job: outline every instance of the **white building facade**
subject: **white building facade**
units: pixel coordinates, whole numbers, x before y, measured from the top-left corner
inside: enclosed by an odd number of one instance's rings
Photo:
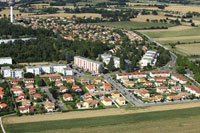
[[[146,52],[143,56],[140,62],[140,64],[142,68],[148,65],[149,63],[152,67],[153,66],[156,64],[157,60],[158,59],[156,59],[158,55],[157,51],[150,50]]]
[[[68,67],[64,64],[53,64],[51,65],[37,66],[27,66],[26,69],[27,74],[29,71],[29,73],[33,73],[35,75],[47,74],[54,73],[63,73],[64,69]]]
[[[92,73],[98,74],[100,73],[99,70],[100,67],[103,66],[103,63],[89,59],[83,57],[77,56],[75,56],[74,59],[74,65],[86,71],[88,71]]]
[[[7,64],[12,64],[12,58],[10,57],[2,57],[4,58],[0,58],[0,65]]]
[[[1,73],[4,78],[24,78],[24,70],[22,69],[12,69],[9,67],[2,67],[1,69]]]
[[[62,74],[66,76],[73,76],[74,74],[73,70],[71,69],[64,68]]]

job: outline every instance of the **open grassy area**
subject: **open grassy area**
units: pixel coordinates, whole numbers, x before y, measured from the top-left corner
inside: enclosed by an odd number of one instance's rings
[[[200,55],[200,43],[195,43],[197,44],[186,44],[178,45],[177,44],[176,49],[186,54],[191,55]]]
[[[142,133],[149,132],[170,132],[174,131],[179,132],[183,131],[186,132],[196,132],[200,131],[200,126],[196,126],[200,124],[200,106],[195,108],[191,108],[187,109],[176,110],[157,112],[130,114],[122,115],[98,117],[89,118],[75,119],[61,120],[53,121],[33,122],[29,123],[9,124],[4,125],[7,132],[13,133],[20,132],[20,133],[27,132],[64,132],[81,132],[79,131],[88,132],[101,132],[99,131],[108,132],[138,132]]]
[[[138,22],[128,21],[125,21],[121,22],[109,22],[97,23],[101,25],[108,26],[117,28],[132,29],[141,29],[155,27],[161,26],[168,27],[176,26],[173,24],[167,24],[159,23],[143,22]]]
[[[151,31],[153,32],[150,32],[144,33],[151,37],[154,38],[161,38],[174,37],[189,36],[195,36],[200,35],[200,27],[195,27],[197,28],[182,30],[178,31],[174,32],[175,31],[169,31],[155,32]],[[181,38],[184,39],[184,38],[185,37]],[[170,38],[169,39],[170,41]]]

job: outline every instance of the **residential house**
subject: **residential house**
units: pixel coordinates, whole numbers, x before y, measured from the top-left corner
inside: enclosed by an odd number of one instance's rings
[[[55,83],[55,87],[56,86],[58,87],[63,86],[63,82],[61,81],[56,81]]]
[[[168,85],[175,86],[177,85],[177,81],[175,80],[169,80],[168,83]]]
[[[62,93],[66,93],[68,90],[68,88],[64,86],[60,86],[59,92]]]
[[[174,100],[182,100],[182,96],[180,95],[169,95],[171,96],[167,96],[167,100],[169,101]]]
[[[105,98],[102,100],[100,101],[102,102],[104,106],[112,106],[112,100],[109,98]]]
[[[126,101],[124,97],[119,97],[114,100],[121,106],[122,105],[126,105]]]
[[[85,102],[80,102],[76,104],[78,105],[76,105],[78,109],[83,109],[96,108],[98,107],[98,101],[96,100],[89,100]]]
[[[81,79],[81,83],[82,85],[89,84],[90,84],[90,80],[88,79]]]
[[[132,81],[125,81],[124,84],[124,86],[129,87],[134,87],[134,82]]]
[[[169,89],[168,91],[167,87],[159,86],[161,87],[158,87],[156,88],[156,92],[162,94],[168,94],[169,93]]]
[[[76,91],[77,92],[81,92],[82,90],[79,86],[74,84],[73,86],[72,84],[72,90]]]
[[[185,85],[184,87],[186,91],[190,93],[195,95],[196,97],[200,97],[200,89],[196,88],[195,86],[189,85]]]
[[[146,87],[152,87],[154,85],[149,81],[145,81],[147,82],[143,83],[143,86]]]
[[[180,93],[181,91],[181,86],[172,86],[170,90],[172,92],[174,92],[177,93],[175,92]]]
[[[158,71],[156,72],[150,72],[150,76],[153,77],[170,77],[170,72],[168,71]]]
[[[84,101],[93,100],[92,95],[88,93],[86,93],[83,95],[83,99]]]
[[[113,91],[111,94],[111,97],[114,98],[118,98],[122,95],[119,94],[121,93],[117,91]]]
[[[35,94],[32,95],[32,96],[34,100],[41,99],[43,98],[41,94],[37,93]]]
[[[48,113],[49,112],[53,112],[55,108],[55,104],[52,102],[46,102],[44,105],[44,106]]]
[[[105,91],[106,91],[110,92],[112,89],[112,88],[111,84],[105,83],[104,83],[102,87],[104,90]]]
[[[96,91],[96,86],[94,85],[86,85],[86,89],[90,92],[92,92]]]
[[[23,80],[25,84],[30,83],[34,83],[34,78],[24,78]]]
[[[25,88],[31,89],[29,88],[34,88],[34,84],[32,83],[27,83],[25,84]]]
[[[180,84],[186,84],[187,82],[187,80],[185,78],[178,74],[172,74],[171,78],[174,80],[178,81]]]
[[[4,103],[0,103],[0,109],[6,108],[7,106],[8,105]]]
[[[63,94],[63,100],[66,101],[73,101],[73,98],[71,94]]]

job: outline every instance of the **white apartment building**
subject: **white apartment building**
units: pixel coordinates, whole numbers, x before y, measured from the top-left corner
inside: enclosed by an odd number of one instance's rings
[[[27,66],[26,68],[26,72],[29,73],[31,73],[35,75],[40,75],[41,73],[41,68],[36,66],[37,67],[31,66]]]
[[[66,67],[67,69],[67,66],[63,64],[54,64],[56,65],[52,65],[52,68],[54,73],[58,72],[59,73],[63,73],[63,71]]]
[[[120,68],[120,58],[118,57],[113,56],[109,54],[102,54],[101,57],[103,62],[107,65],[109,64],[111,58],[113,57],[114,63],[115,68]],[[126,60],[125,61],[126,63],[130,63],[130,61]]]
[[[40,69],[42,74],[48,73],[47,74],[55,72],[53,71],[53,67],[50,65],[44,65],[39,67],[42,69]]]
[[[149,63],[152,67],[153,66],[156,64],[157,59],[156,58],[158,54],[157,51],[150,50],[146,52],[143,56],[140,62],[140,64],[142,68],[148,65]]]
[[[60,73],[64,73],[63,72],[66,67],[66,65],[62,64],[52,64],[50,65],[36,66],[27,66],[26,68],[26,72],[33,73],[35,75],[39,75],[47,73],[47,74],[52,73],[58,73],[56,72]]]
[[[24,73],[23,69],[12,69],[9,67],[1,67],[1,73],[4,78],[10,78],[8,77],[13,78],[24,78]]]
[[[5,64],[12,64],[12,58],[10,57],[3,57],[1,58],[0,59],[0,65]]]
[[[74,59],[74,65],[86,71],[88,71],[92,73],[99,74],[99,72],[100,74],[99,69],[102,64],[103,67],[103,63],[89,59],[83,57],[77,56],[75,56]]]
[[[74,73],[72,69],[64,68],[62,74],[66,76],[70,76],[74,75]]]

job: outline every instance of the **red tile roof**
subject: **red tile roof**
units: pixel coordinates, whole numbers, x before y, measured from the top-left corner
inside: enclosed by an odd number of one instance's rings
[[[118,76],[123,76],[136,75],[146,75],[146,72],[133,72],[131,73],[119,73]]]
[[[196,93],[200,93],[200,89],[197,88],[191,85],[186,85],[186,87],[192,89],[190,90],[194,90]]]

